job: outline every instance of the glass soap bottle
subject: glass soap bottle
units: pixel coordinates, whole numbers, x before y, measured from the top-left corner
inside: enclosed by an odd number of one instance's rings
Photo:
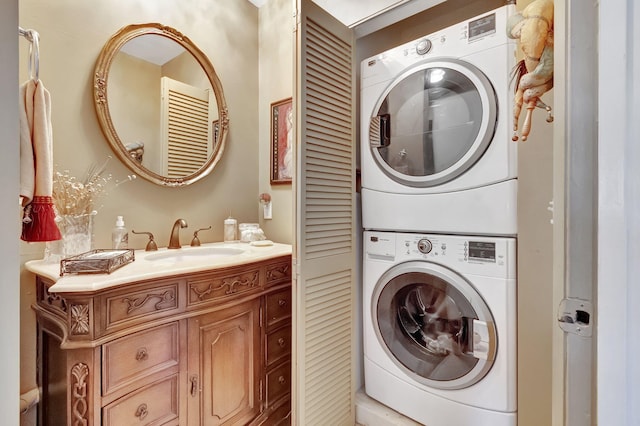
[[[114,227],[112,230],[112,249],[128,249],[128,232],[126,228],[124,223],[123,216],[118,216]]]
[[[224,220],[224,242],[232,242],[237,241],[237,220],[231,217]]]

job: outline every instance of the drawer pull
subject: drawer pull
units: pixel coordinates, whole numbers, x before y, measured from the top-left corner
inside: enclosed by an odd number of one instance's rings
[[[139,405],[135,413],[135,416],[139,418],[139,420],[143,420],[148,414],[148,411],[147,404],[142,403],[144,404]]]
[[[190,377],[191,387],[190,392],[192,397],[194,397],[197,395],[198,387],[198,376],[196,375],[194,375]]]
[[[286,342],[284,338],[283,339],[282,337],[278,339],[278,343],[280,347],[284,347]]]
[[[148,353],[146,348],[144,347],[140,348],[139,348],[137,352],[135,357],[137,361],[143,361],[148,359]]]
[[[286,304],[286,300],[282,299],[279,299],[278,303],[280,307],[284,307]]]
[[[281,375],[281,376],[278,377],[278,380],[281,385],[283,385],[287,382],[286,381],[285,377]]]

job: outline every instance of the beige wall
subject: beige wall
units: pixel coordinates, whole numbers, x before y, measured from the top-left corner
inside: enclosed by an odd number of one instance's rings
[[[161,133],[161,93],[160,80],[162,75],[159,67],[141,59],[123,53],[115,56],[110,69],[108,94],[111,119],[121,141],[125,145],[136,142],[144,143],[145,151],[142,163],[145,168],[157,171],[162,170],[160,137]]]
[[[269,193],[272,199],[273,213],[272,219],[264,219],[262,209],[260,209],[260,224],[269,238],[274,240],[293,243],[293,197],[291,184],[270,184],[270,104],[291,97],[293,92],[293,32],[294,24],[292,4],[291,0],[270,0],[260,8],[260,25],[259,38],[260,48],[259,99],[259,130],[258,134],[259,146],[259,183],[260,193]]]
[[[290,11],[281,12],[280,8],[292,5],[288,0],[273,1],[260,12],[269,29],[258,34],[258,9],[246,0],[225,0],[224,5],[220,2],[156,0],[94,0],[88,3],[69,0],[19,0],[20,26],[39,30],[40,36],[40,78],[51,94],[55,166],[82,178],[90,165],[103,162],[108,155],[113,156],[106,171],[114,176],[112,182],[124,179],[130,172],[113,155],[98,125],[93,104],[92,79],[95,62],[104,43],[120,28],[131,23],[158,22],[175,28],[187,35],[211,60],[222,83],[229,111],[230,131],[223,157],[208,177],[188,187],[177,189],[160,187],[142,179],[116,187],[111,185],[101,204],[95,223],[95,248],[110,248],[110,234],[116,215],[123,215],[129,230],[153,232],[160,247],[167,245],[172,224],[179,217],[188,220],[189,228],[182,231],[182,244],[189,244],[194,229],[212,225],[214,229],[198,234],[203,242],[222,241],[222,222],[230,213],[241,222],[256,222],[260,219],[258,198],[259,192],[271,192],[274,197],[274,220],[264,226],[268,237],[278,242],[291,243],[291,201],[290,186],[270,190],[268,183],[268,157],[268,120],[269,102],[291,95],[291,44],[278,38],[290,36],[289,26],[282,21],[292,18]],[[33,275],[21,269],[21,391],[25,392],[35,386],[35,321],[30,306],[35,301]],[[21,262],[42,257],[44,245],[21,243]],[[20,81],[27,78],[28,43],[20,44]],[[131,248],[145,248],[146,237],[129,234]],[[264,57],[258,57],[259,41],[267,46]],[[260,82],[259,73],[263,67],[268,77]],[[259,84],[264,84],[266,89],[259,92]]]

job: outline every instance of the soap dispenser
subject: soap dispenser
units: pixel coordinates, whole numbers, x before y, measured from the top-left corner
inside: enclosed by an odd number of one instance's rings
[[[126,228],[124,223],[123,216],[118,216],[114,227],[112,231],[112,249],[128,249],[128,232]]]

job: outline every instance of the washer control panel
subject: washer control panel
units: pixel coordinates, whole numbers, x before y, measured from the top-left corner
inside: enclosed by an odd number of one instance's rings
[[[472,236],[410,233],[381,231],[365,231],[364,238],[365,261],[370,260],[376,260],[396,263],[415,260],[423,260],[448,266],[462,272],[486,275],[508,276],[515,275],[516,247],[516,238],[485,236]]]

